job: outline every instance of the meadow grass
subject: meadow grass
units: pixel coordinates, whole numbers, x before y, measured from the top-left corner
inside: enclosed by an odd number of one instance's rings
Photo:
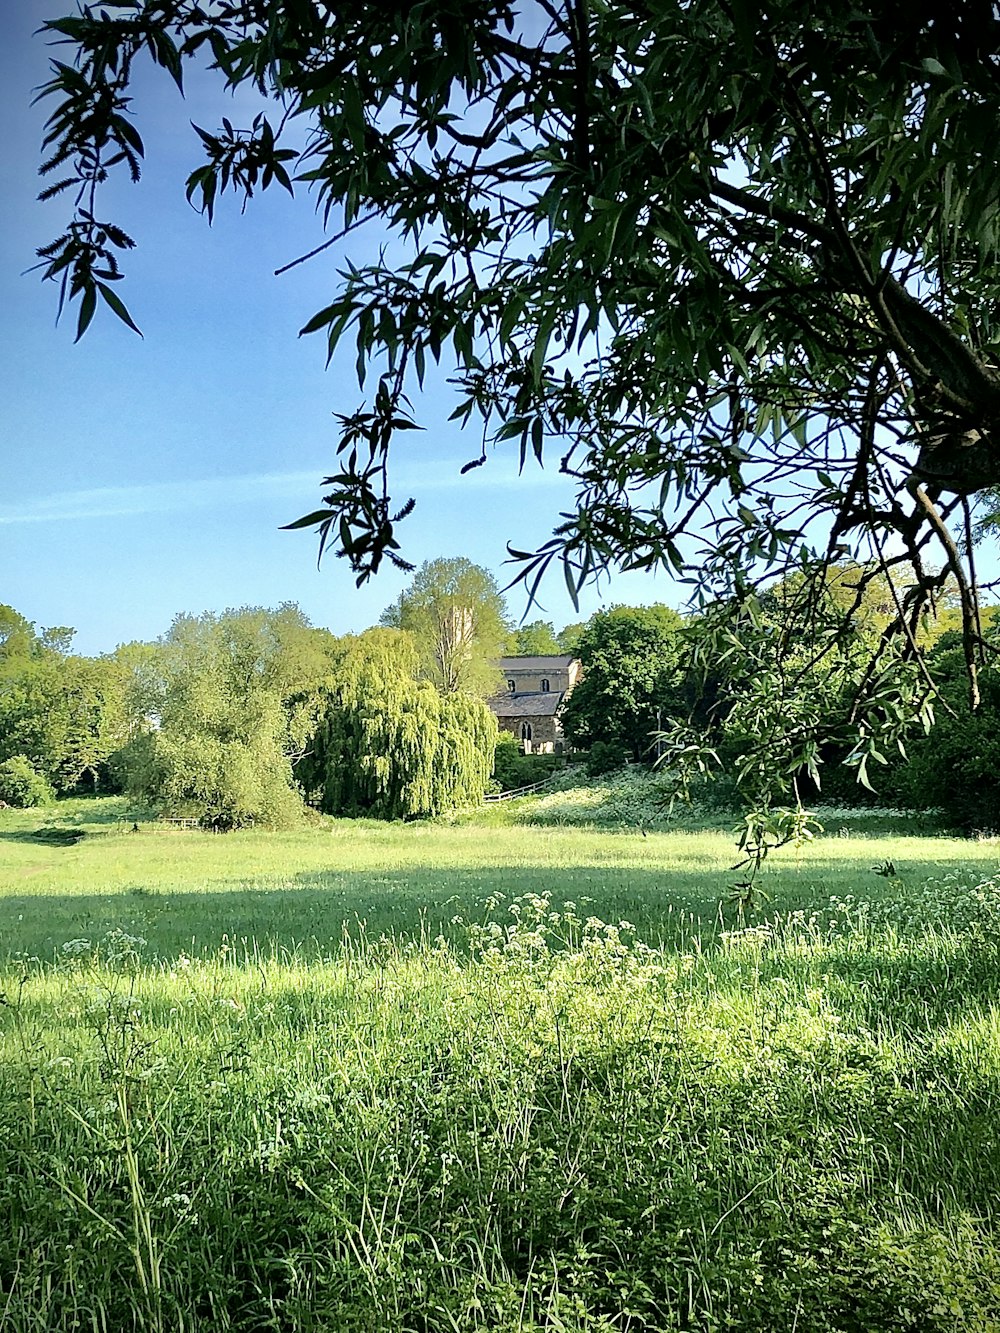
[[[629,919],[649,943],[674,942],[694,930],[706,939],[719,929],[719,913],[737,876],[731,814],[683,816],[655,826],[647,811],[612,803],[609,810],[596,809],[587,793],[577,791],[466,813],[452,820],[411,823],[321,819],[293,831],[215,834],[170,828],[134,814],[120,798],[63,802],[49,811],[0,811],[0,959],[28,955],[49,962],[70,938],[98,938],[118,927],[147,940],[146,957],[209,956],[224,942],[248,941],[263,950],[296,948],[321,957],[340,946],[345,931],[354,937],[463,936],[451,928],[451,917],[475,918],[491,898],[539,891],[575,901],[603,920]],[[917,833],[912,819],[861,812],[832,812],[826,820],[828,834],[804,846],[784,849],[770,859],[758,883],[774,912],[809,908],[833,894],[875,898],[889,891],[872,866],[890,859],[903,883],[919,890],[925,879],[955,872],[979,879],[1000,869],[1000,844]],[[49,844],[31,835],[48,827],[85,832],[76,845]]]
[[[88,830],[75,847],[33,842],[38,812],[0,814],[0,985],[0,1289],[0,1328],[12,1330],[516,1330],[795,1330],[799,1333],[1000,1330],[998,1085],[1000,1081],[1000,892],[995,844],[879,832],[871,817],[834,816],[829,836],[778,854],[764,876],[770,900],[742,920],[724,906],[733,846],[724,826],[636,831],[526,822],[546,815],[530,805],[451,824],[396,826],[326,821],[293,833],[226,836],[132,828],[119,802],[59,806],[54,821]]]

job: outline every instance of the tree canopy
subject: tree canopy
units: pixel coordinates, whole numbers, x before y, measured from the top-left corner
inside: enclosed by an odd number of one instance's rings
[[[457,806],[480,804],[490,778],[497,736],[497,722],[483,701],[464,691],[441,692],[429,680],[418,678],[418,654],[411,634],[386,627],[340,640],[332,679],[309,750],[295,770],[310,799],[328,813],[394,819],[433,815]]]
[[[415,574],[413,580],[381,617],[381,625],[409,631],[416,645],[422,675],[444,694],[463,692],[486,697],[496,692],[500,683],[497,660],[506,647],[510,629],[505,601],[492,574],[463,556],[426,561]]]
[[[617,606],[593,615],[580,637],[577,649],[585,671],[563,707],[562,718],[566,735],[573,744],[588,749],[598,743],[615,747],[620,757],[646,762],[656,756],[654,734],[668,724],[672,715],[683,716],[688,711],[680,687],[686,653],[682,637],[683,618],[675,611],[661,604],[648,607]]]
[[[826,565],[847,555],[864,571],[908,571],[851,711],[863,734],[907,726],[931,685],[917,666],[919,624],[949,580],[958,588],[972,700],[982,651],[972,537],[977,499],[1000,484],[995,428],[1000,411],[1000,138],[997,134],[1000,22],[987,0],[844,4],[707,0],[649,5],[631,0],[433,0],[421,5],[353,0],[222,0],[119,0],[44,25],[69,48],[42,94],[50,100],[45,196],[68,190],[76,203],[65,232],[40,251],[42,269],[77,306],[79,337],[101,303],[131,323],[119,294],[120,258],[134,242],[100,212],[100,186],[111,169],[139,174],[143,147],[129,92],[135,63],[148,57],[181,85],[186,61],[210,61],[229,88],[250,84],[261,94],[261,113],[251,126],[196,127],[201,158],[188,180],[188,197],[210,217],[222,193],[304,185],[339,236],[374,221],[400,242],[374,262],[349,266],[302,332],[321,336],[330,356],[351,336],[366,401],[340,413],[341,437],[322,506],[302,518],[364,578],[400,555],[399,526],[413,502],[391,494],[392,440],[417,424],[410,399],[431,362],[448,361],[457,396],[455,416],[529,460],[553,455],[577,484],[577,505],[538,552],[518,552],[529,589],[554,560],[574,588],[612,561],[633,570],[663,566],[692,581],[703,604],[722,601],[730,609],[703,622],[718,641],[764,581],[792,570],[821,581]]]
[[[150,710],[145,727],[140,728],[120,757],[128,791],[174,814],[198,816],[206,825],[225,830],[252,824],[279,825],[290,823],[301,813],[301,797],[293,782],[292,761],[303,751],[319,714],[318,689],[332,670],[334,637],[311,626],[296,606],[284,605],[274,611],[246,607],[221,614],[179,615],[150,658],[140,654],[133,663],[141,678],[136,692]]]
[[[517,627],[511,636],[508,649],[510,655],[551,655],[564,653],[551,622],[537,619]]]
[[[118,664],[111,658],[89,658],[68,653],[75,631],[64,626],[41,630],[11,607],[0,605],[0,761],[25,760],[60,793],[68,793],[81,784],[93,789],[110,755],[125,739],[124,682]]]

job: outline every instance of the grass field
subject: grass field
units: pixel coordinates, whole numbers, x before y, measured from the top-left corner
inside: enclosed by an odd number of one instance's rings
[[[1000,846],[921,833],[912,820],[831,812],[826,836],[774,856],[761,879],[769,900],[742,922],[726,899],[734,848],[724,820],[635,832],[613,804],[565,794],[447,822],[403,826],[324,821],[292,833],[212,835],[139,824],[119,801],[66,803],[49,812],[0,812],[0,1210],[0,1322],[2,1330],[566,1330],[795,1330],[799,1333],[866,1333],[870,1330],[999,1330]],[[52,845],[33,836],[46,823],[86,834],[76,845]]]
[[[543,892],[579,903],[587,915],[632,921],[645,941],[683,943],[691,923],[705,939],[713,934],[735,873],[732,816],[718,815],[693,829],[675,825],[641,834],[625,823],[577,825],[593,811],[572,803],[573,793],[484,810],[465,822],[393,823],[323,820],[294,832],[215,835],[142,821],[134,834],[132,814],[121,799],[64,802],[50,811],[0,811],[0,959],[19,954],[50,962],[67,939],[97,939],[116,927],[145,938],[147,959],[211,955],[225,942],[254,941],[262,950],[300,948],[313,957],[339,947],[345,930],[355,937],[463,935],[449,925],[455,915],[476,919],[492,896]],[[919,820],[836,811],[827,821],[828,835],[803,847],[784,849],[767,864],[760,881],[773,911],[812,910],[833,895],[875,899],[888,891],[871,867],[889,858],[904,883],[919,893],[925,880],[956,872],[975,879],[1000,868],[1000,844],[921,834]],[[47,825],[86,833],[77,845],[48,845],[31,835]]]

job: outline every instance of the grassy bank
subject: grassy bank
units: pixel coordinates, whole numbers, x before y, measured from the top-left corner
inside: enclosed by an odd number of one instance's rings
[[[72,848],[34,845],[27,816],[3,815],[4,1002],[0,1009],[0,1216],[0,1325],[6,1330],[551,1330],[775,1330],[809,1333],[1000,1329],[1000,1249],[997,1245],[1000,909],[995,846],[909,836],[853,836],[845,826],[768,868],[773,900],[748,927],[720,929],[718,910],[732,848],[722,831],[631,833],[510,824],[489,827],[322,825],[295,834],[215,836],[117,828],[112,805],[60,811],[92,833]],[[368,931],[340,938],[344,907],[370,919]],[[643,910],[649,932],[618,906],[630,902]],[[889,858],[898,877],[874,876],[870,867]]]

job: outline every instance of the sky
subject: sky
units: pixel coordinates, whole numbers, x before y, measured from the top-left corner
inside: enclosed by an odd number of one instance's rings
[[[69,194],[40,205],[37,169],[46,106],[30,107],[32,91],[45,81],[52,52],[33,32],[45,18],[72,11],[71,0],[5,0],[0,18],[0,181],[0,445],[4,482],[0,497],[0,598],[40,626],[75,625],[77,651],[98,654],[130,640],[156,638],[176,614],[296,601],[314,623],[344,634],[370,626],[406,585],[408,576],[389,570],[358,590],[347,564],[328,555],[317,570],[315,534],[278,529],[319,505],[322,476],[335,469],[336,412],[352,412],[361,401],[350,348],[326,370],[323,336],[299,339],[297,330],[336,293],[338,267],[373,257],[387,237],[372,227],[279,278],[273,271],[323,241],[323,231],[304,189],[294,201],[276,187],[252,202],[243,217],[233,195],[220,204],[212,227],[184,201],[184,181],[200,160],[191,121],[214,130],[225,116],[244,127],[261,107],[251,94],[228,95],[208,76],[188,77],[185,99],[161,70],[141,78],[134,87],[136,122],[146,144],[146,166],[138,187],[122,176],[106,186],[100,209],[138,241],[119,289],[144,335],[141,339],[103,310],[75,346],[75,311],[56,326],[57,288],[29,272],[36,247],[59,235],[71,209]],[[502,585],[512,579],[505,544],[534,550],[574,499],[568,480],[533,464],[518,478],[515,458],[499,454],[463,478],[460,466],[480,453],[480,434],[447,421],[455,402],[442,377],[415,400],[416,416],[428,429],[403,436],[393,469],[393,499],[416,498],[416,510],[398,531],[410,562],[462,555],[489,569]],[[584,593],[578,613],[554,569],[529,614],[562,625],[615,602],[680,604],[680,594],[664,576],[619,575]],[[524,592],[507,594],[515,619],[526,611]]]

